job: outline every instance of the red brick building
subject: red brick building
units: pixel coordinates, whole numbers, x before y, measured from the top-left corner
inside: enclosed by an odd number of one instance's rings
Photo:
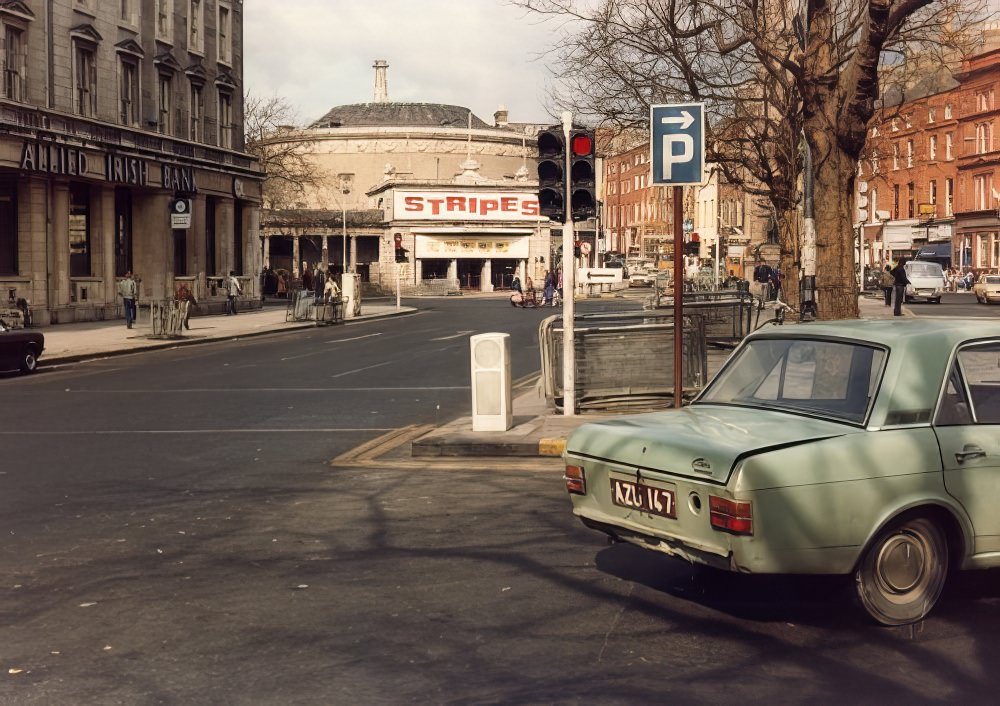
[[[607,235],[605,247],[607,251],[625,254],[630,259],[657,261],[657,254],[664,253],[669,258],[672,253],[673,233],[670,188],[651,185],[650,154],[648,141],[627,150],[604,158],[603,227]]]

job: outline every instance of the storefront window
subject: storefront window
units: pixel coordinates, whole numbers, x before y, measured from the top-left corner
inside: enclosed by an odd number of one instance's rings
[[[243,256],[243,211],[240,201],[234,202],[234,221],[233,244],[233,268],[237,274],[242,275],[244,267]]]
[[[71,184],[70,189],[71,198],[69,220],[70,277],[86,277],[91,276],[90,245],[90,188],[85,184]]]
[[[206,246],[205,250],[206,254],[206,271],[207,275],[217,275],[216,240],[216,199],[212,197],[206,198],[206,221],[205,228]]]
[[[130,190],[123,188],[115,189],[115,216],[116,220],[115,241],[115,276],[122,277],[133,269],[132,254],[132,203]]]
[[[18,275],[18,243],[16,205],[16,185],[12,184],[0,184],[0,275]]]

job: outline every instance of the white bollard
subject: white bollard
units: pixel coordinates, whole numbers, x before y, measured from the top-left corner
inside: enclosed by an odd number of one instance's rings
[[[510,360],[510,335],[503,333],[486,333],[470,337],[472,408],[473,431],[506,431],[512,427],[511,381]]]

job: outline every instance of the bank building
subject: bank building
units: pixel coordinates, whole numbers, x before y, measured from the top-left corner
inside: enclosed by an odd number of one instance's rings
[[[116,283],[130,270],[139,278],[139,301],[173,298],[176,287],[185,282],[209,311],[223,307],[222,279],[232,269],[243,279],[245,292],[255,293],[261,264],[258,236],[262,175],[254,159],[243,152],[242,0],[50,0],[46,3],[0,0],[0,33],[4,66],[0,104],[0,307],[27,300],[35,323],[47,324],[121,317]]]
[[[462,106],[389,101],[386,61],[374,62],[375,76],[373,102],[336,106],[303,130],[283,132],[279,141],[297,141],[330,179],[324,187],[305,192],[296,207],[264,210],[261,225],[263,259],[269,266],[296,274],[325,262],[335,273],[346,269],[357,274],[371,292],[394,293],[398,276],[401,294],[444,294],[462,291],[491,291],[508,287],[515,275],[540,281],[550,266],[550,221],[539,216],[535,159],[538,124],[509,122],[506,108],[497,109],[490,125]]]

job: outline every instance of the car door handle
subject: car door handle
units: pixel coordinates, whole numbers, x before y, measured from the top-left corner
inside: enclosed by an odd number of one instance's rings
[[[978,446],[966,445],[963,449],[963,451],[955,453],[955,457],[958,463],[962,463],[968,460],[976,458],[985,458],[986,454],[984,450]]]

